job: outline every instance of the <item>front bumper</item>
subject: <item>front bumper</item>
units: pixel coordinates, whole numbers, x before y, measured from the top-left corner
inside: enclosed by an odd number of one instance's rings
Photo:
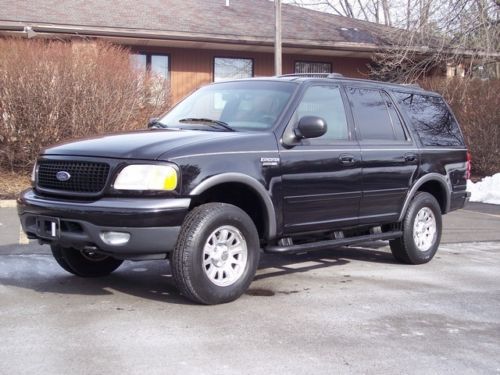
[[[18,212],[23,229],[29,238],[38,239],[44,243],[56,244],[64,247],[87,248],[96,248],[101,252],[120,258],[144,258],[145,255],[166,254],[174,248],[183,221],[189,209],[190,198],[102,198],[93,202],[64,200],[39,196],[30,188],[21,194],[17,201],[18,205]],[[36,222],[41,217],[57,218],[58,226],[57,236],[52,237],[42,236]],[[130,234],[130,239],[124,245],[111,245],[104,242],[101,236],[102,232],[124,232]]]

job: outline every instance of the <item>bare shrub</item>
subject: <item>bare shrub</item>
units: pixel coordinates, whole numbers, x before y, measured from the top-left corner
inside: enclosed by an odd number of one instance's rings
[[[147,118],[163,112],[169,105],[168,87],[164,81],[134,70],[130,61],[129,51],[125,48],[100,42],[69,42],[15,39],[0,39],[0,167],[12,170],[27,170],[42,148],[54,143],[74,138],[145,127]],[[158,90],[158,84],[162,85],[163,90]]]
[[[450,105],[461,126],[467,144],[472,156],[472,174],[478,176],[490,175],[500,172],[500,99],[498,94],[500,90],[500,80],[458,79],[431,78],[423,81],[422,85],[426,88],[441,93]]]

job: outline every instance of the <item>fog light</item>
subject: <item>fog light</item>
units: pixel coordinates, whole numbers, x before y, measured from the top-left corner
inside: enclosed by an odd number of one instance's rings
[[[125,232],[118,232],[108,231],[106,232],[102,232],[100,233],[100,237],[105,244],[112,246],[118,246],[126,244],[129,240],[130,238],[130,234]]]

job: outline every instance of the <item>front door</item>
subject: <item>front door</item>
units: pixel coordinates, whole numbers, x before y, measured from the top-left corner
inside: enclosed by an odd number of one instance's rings
[[[327,122],[327,133],[319,138],[305,139],[292,147],[282,147],[280,151],[282,178],[284,234],[304,232],[312,230],[328,230],[357,224],[361,194],[361,153],[358,143],[354,140],[352,125],[346,115],[344,95],[338,85],[324,83],[307,87],[283,135],[284,140],[290,138],[300,119],[304,116],[319,116]]]

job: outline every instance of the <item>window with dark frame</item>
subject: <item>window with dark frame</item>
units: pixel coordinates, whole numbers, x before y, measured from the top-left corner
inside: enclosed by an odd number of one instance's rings
[[[399,100],[401,105],[410,118],[413,127],[417,132],[424,146],[464,146],[464,140],[457,123],[444,101],[441,97],[409,93],[397,92],[393,93]]]
[[[161,77],[164,79],[169,79],[170,65],[169,56],[165,54],[154,54],[138,53],[131,55],[131,61],[133,66],[139,71],[146,72],[148,71],[152,73],[156,76]]]
[[[347,141],[349,138],[348,124],[343,102],[339,87],[335,86],[325,86],[320,85],[309,87],[303,97],[295,112],[294,116],[297,123],[303,116],[318,116],[325,120],[327,127],[327,132],[321,137],[309,140],[309,144],[331,144],[338,141]]]
[[[386,105],[390,117],[391,123],[395,136],[397,140],[408,140],[408,137],[404,129],[404,127],[400,117],[396,109],[394,104],[388,94],[384,92],[381,92],[383,98],[384,98]]]
[[[214,82],[218,82],[236,79],[247,78],[253,77],[253,59],[243,58],[237,58],[215,57],[214,60],[214,74],[213,76]]]
[[[294,73],[304,74],[313,73],[332,73],[332,63],[319,62],[297,61],[295,63],[295,69]]]
[[[355,117],[355,121],[362,141],[372,140],[379,141],[395,141],[397,142],[406,141],[406,137],[400,120],[396,112],[391,111],[394,109],[391,100],[384,92],[375,89],[355,88],[347,88],[348,96],[352,106]]]

